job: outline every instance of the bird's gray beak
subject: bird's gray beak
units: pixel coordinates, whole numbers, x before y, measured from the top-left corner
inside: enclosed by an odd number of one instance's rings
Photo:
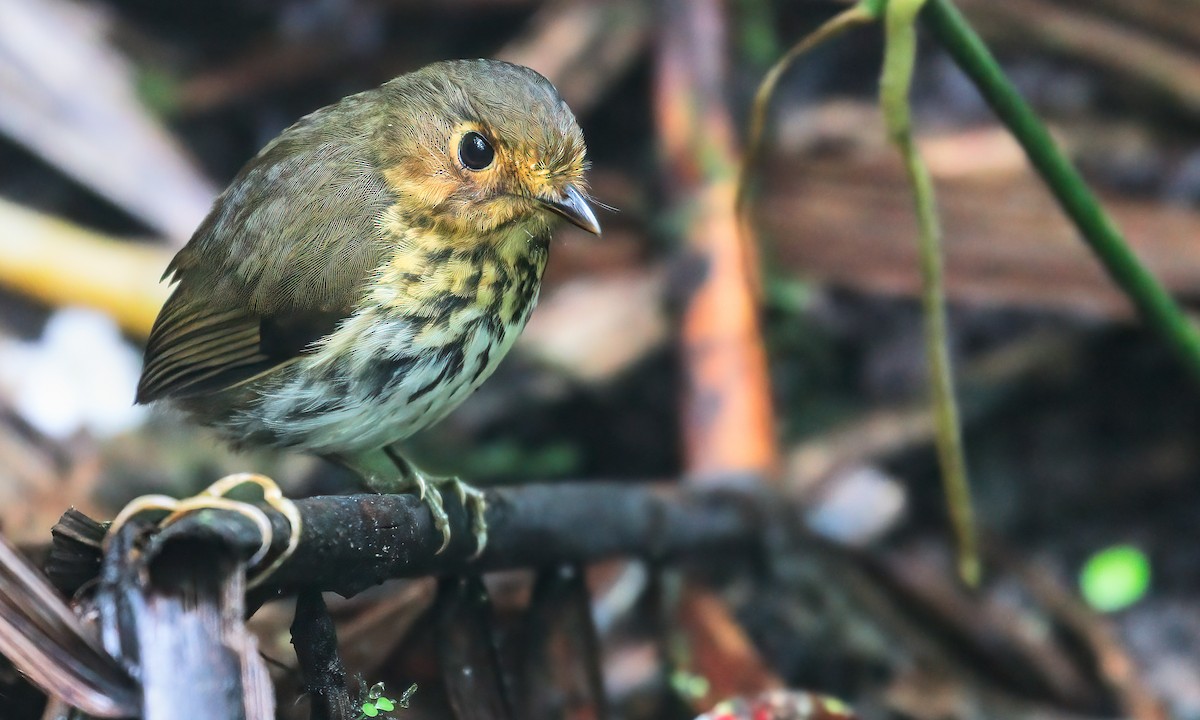
[[[554,199],[541,198],[541,202],[548,208],[582,229],[597,236],[601,235],[601,229],[592,209],[583,195],[574,185],[568,185],[561,197]]]

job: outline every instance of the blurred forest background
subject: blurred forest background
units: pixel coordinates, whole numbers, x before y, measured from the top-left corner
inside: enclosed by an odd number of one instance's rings
[[[776,92],[752,205],[761,273],[760,312],[782,489],[804,503],[807,525],[828,541],[802,557],[778,558],[773,586],[716,560],[660,587],[637,567],[611,562],[588,572],[608,694],[616,718],[691,718],[727,696],[783,687],[837,695],[871,718],[1200,717],[1200,409],[1196,386],[1159,338],[1146,331],[970,84],[933,42],[923,42],[913,92],[916,133],[936,184],[945,237],[951,330],[967,456],[986,564],[984,587],[971,594],[958,585],[928,406],[913,202],[899,157],[887,141],[876,99],[884,36],[872,25],[819,47],[789,71]],[[555,240],[541,303],[512,357],[457,413],[412,442],[421,465],[481,484],[563,479],[677,479],[697,466],[684,439],[688,334],[679,330],[694,275],[683,248],[714,228],[698,220],[673,108],[672,36],[687,35],[704,81],[716,86],[736,153],[758,81],[788,46],[847,5],[819,0],[706,2],[478,0],[0,0],[0,529],[16,543],[36,551],[68,505],[104,518],[144,492],[189,495],[226,473],[250,468],[271,474],[294,496],[345,490],[338,470],[299,456],[231,455],[206,434],[132,404],[143,339],[167,290],[157,279],[224,185],[264,143],[305,113],[440,58],[497,57],[528,65],[552,79],[579,118],[588,142],[593,196],[620,211],[600,213],[603,239],[564,227]],[[1193,0],[960,0],[961,7],[1097,191],[1139,255],[1189,310],[1200,300],[1200,4]],[[349,669],[397,694],[414,681],[420,686],[401,718],[446,717],[432,641],[421,620],[432,599],[432,582],[396,583],[332,604]],[[1099,551],[1129,545],[1150,568],[1149,587],[1107,615],[1079,599],[1079,573]],[[290,610],[277,602],[251,620],[278,675],[280,717],[306,717],[286,631]],[[517,573],[489,578],[498,614],[526,603],[529,577]],[[673,600],[665,621],[637,611],[649,583]],[[687,658],[665,674],[661,634],[683,639]],[[596,717],[583,702],[560,717]]]

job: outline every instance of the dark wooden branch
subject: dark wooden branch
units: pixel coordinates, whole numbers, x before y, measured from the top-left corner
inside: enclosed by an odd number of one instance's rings
[[[298,502],[304,524],[303,538],[294,556],[268,581],[270,593],[291,594],[302,588],[317,588],[350,595],[388,579],[589,562],[609,557],[628,556],[665,560],[719,550],[744,552],[757,546],[762,528],[762,497],[728,490],[686,490],[667,485],[654,486],[600,482],[578,482],[493,489],[487,492],[489,543],[481,557],[472,561],[473,540],[460,505],[448,496],[454,540],[443,554],[435,554],[441,542],[427,510],[412,495],[365,495],[314,498]]]
[[[390,578],[436,575],[471,575],[498,569],[582,564],[615,556],[635,556],[658,562],[726,553],[749,554],[758,549],[767,535],[787,530],[796,514],[780,495],[745,489],[577,481],[488,490],[489,544],[480,558],[471,560],[475,544],[463,509],[454,496],[446,497],[454,539],[447,551],[438,555],[441,538],[426,507],[413,495],[363,495],[313,498],[297,501],[304,529],[296,552],[251,598],[251,603],[286,594],[334,591],[348,596]],[[141,517],[129,524],[107,545],[95,596],[105,649],[141,679],[147,718],[177,707],[178,698],[203,695],[207,701],[194,717],[261,717],[239,701],[261,697],[265,673],[240,621],[245,609],[241,567],[261,543],[254,525],[239,515],[225,510],[203,510],[155,533]],[[55,534],[56,543],[50,573],[58,582],[82,583],[100,550],[103,527],[71,514]],[[277,550],[287,543],[287,520],[270,510]]]
[[[432,575],[467,575],[513,567],[555,567],[565,563],[583,564],[614,556],[639,557],[658,564],[694,559],[696,566],[729,567],[727,553],[743,568],[757,564],[770,573],[776,588],[794,598],[817,597],[822,606],[836,607],[837,623],[861,623],[887,642],[872,661],[890,665],[899,657],[915,657],[932,666],[956,668],[1008,695],[1054,701],[1083,713],[1107,713],[1113,706],[1102,684],[1089,679],[1098,654],[1092,641],[1057,623],[1071,646],[1091,650],[1080,666],[1049,641],[1032,641],[991,617],[977,599],[962,594],[935,566],[911,561],[882,562],[806,535],[798,507],[782,493],[743,486],[721,488],[579,482],[489,490],[491,543],[481,559],[468,560],[473,548],[462,509],[452,498],[448,504],[456,540],[445,554],[435,555],[440,539],[425,508],[412,496],[321,497],[298,501],[305,529],[297,552],[261,590],[259,600],[286,593],[327,589],[349,594],[387,578]],[[121,587],[124,554],[153,555],[159,545],[191,541],[192,546],[172,557],[204,567],[207,553],[220,557],[250,558],[260,543],[252,524],[226,511],[203,511],[155,534],[149,543],[130,544],[125,531],[113,539],[96,589],[104,649],[131,669],[139,658],[121,642],[136,625],[133,603],[101,602],[108,587]],[[99,527],[76,522],[61,538],[70,538],[72,553],[66,553],[71,567],[86,568],[94,564],[87,556],[97,549]],[[279,547],[287,541],[283,517],[273,517]],[[1023,668],[1058,668],[1029,678]],[[459,620],[482,617],[474,611],[453,614]],[[220,543],[197,541],[205,531]]]
[[[389,579],[590,562],[605,558],[626,556],[663,561],[715,552],[746,553],[755,550],[766,532],[780,524],[765,523],[765,508],[784,510],[791,506],[780,496],[727,488],[689,489],[670,484],[638,484],[603,482],[569,482],[488,490],[489,544],[481,557],[472,561],[473,541],[463,510],[454,496],[446,497],[454,539],[444,553],[436,554],[441,542],[428,510],[412,495],[363,495],[318,497],[296,501],[303,519],[303,537],[294,555],[252,597],[252,603],[305,590],[334,591],[347,597]],[[259,546],[258,536],[251,524],[238,520],[222,524],[227,540],[245,559]],[[231,513],[203,510],[160,533],[155,542],[170,542],[172,537],[192,534],[195,525],[214,526],[214,517]],[[276,549],[286,544],[287,524],[283,517],[269,511],[276,533]],[[73,554],[86,551],[88,543],[74,539]],[[86,567],[86,562],[75,556],[72,567]],[[64,577],[51,566],[51,577]],[[60,587],[69,594],[76,588]]]
[[[291,627],[292,643],[296,652],[298,663],[304,674],[305,689],[311,705],[310,720],[347,720],[358,716],[348,692],[346,681],[346,670],[338,653],[338,643],[335,628],[320,591],[307,591],[299,594]]]
[[[573,482],[488,490],[489,544],[480,558],[471,560],[474,544],[464,511],[454,496],[446,497],[454,540],[444,553],[437,554],[441,540],[427,508],[413,495],[363,495],[313,498],[296,501],[304,529],[296,553],[260,588],[252,592],[247,606],[281,595],[333,591],[349,596],[390,578],[436,575],[471,575],[499,569],[583,564],[615,556],[639,557],[656,562],[729,553],[745,556],[756,551],[767,536],[786,532],[797,512],[779,495],[724,487],[689,488],[674,484],[645,485],[605,482]],[[230,511],[204,510],[189,516],[155,534],[145,546],[145,556],[172,556],[180,573],[235,567],[256,552],[261,541],[253,524]],[[50,557],[63,558],[69,568],[50,571],[57,580],[87,581],[80,569],[92,566],[87,554],[98,549],[101,528],[72,517],[68,530],[55,533],[60,546]],[[148,638],[133,608],[137,605],[126,598],[124,603],[106,602],[108,638],[136,628],[137,639]],[[127,566],[111,554],[117,549],[133,553],[134,548],[115,541],[101,570],[101,596],[109,586],[142,592],[116,570]],[[196,684],[220,699],[233,699],[227,691],[237,680],[236,668],[225,662],[208,682]],[[276,551],[287,543],[288,527],[283,517],[268,510],[276,536]],[[454,616],[482,623],[480,610],[461,597]],[[197,643],[220,636],[209,623],[193,623],[202,637],[191,636]],[[159,664],[184,678],[194,665],[185,661]],[[113,655],[137,661],[139,650],[108,646]],[[244,606],[227,603],[220,617],[227,618]],[[169,685],[164,697],[183,692],[177,684]],[[482,707],[493,711],[497,703],[483,703]],[[467,650],[451,642],[461,656]],[[463,643],[471,638],[449,634]],[[476,703],[463,701],[460,711]],[[217,688],[217,676],[227,685]],[[227,717],[256,717],[234,713]],[[297,646],[308,644],[297,636]],[[228,602],[230,593],[218,593]],[[178,598],[168,592],[167,602]],[[201,617],[214,617],[209,609]]]

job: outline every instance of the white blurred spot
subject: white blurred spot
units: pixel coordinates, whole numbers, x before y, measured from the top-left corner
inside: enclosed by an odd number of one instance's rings
[[[140,354],[124,340],[116,324],[107,315],[90,310],[69,308],[58,311],[48,320],[41,339],[34,342],[11,342],[0,346],[0,389],[10,400],[15,411],[41,432],[56,439],[64,439],[82,429],[102,439],[138,426],[145,417],[146,408],[132,405],[141,365]]]
[[[906,506],[906,496],[902,485],[879,469],[869,466],[858,466],[845,471],[829,481],[821,496],[807,514],[807,523],[815,532],[845,544],[863,545],[881,536],[899,520]]]

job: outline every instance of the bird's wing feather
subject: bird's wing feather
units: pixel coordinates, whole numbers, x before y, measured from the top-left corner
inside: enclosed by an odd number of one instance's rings
[[[186,247],[174,258],[165,275],[178,282],[151,331],[137,395],[138,403],[217,390],[241,383],[295,358],[349,315],[359,300],[365,280],[386,258],[386,247],[377,222],[395,199],[369,153],[365,135],[372,132],[370,101],[364,93],[306,117],[273,141],[235,178]]]

